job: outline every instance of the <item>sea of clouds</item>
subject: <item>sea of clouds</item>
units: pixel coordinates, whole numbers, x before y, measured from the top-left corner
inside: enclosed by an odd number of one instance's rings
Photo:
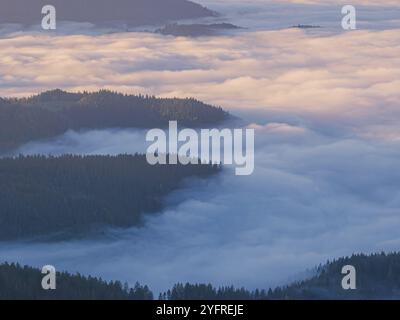
[[[232,168],[226,168],[220,176],[206,181],[190,181],[184,189],[175,192],[167,198],[168,207],[158,215],[149,217],[143,229],[112,230],[99,239],[70,241],[58,243],[0,243],[1,260],[16,261],[37,266],[52,264],[60,269],[133,282],[138,280],[156,291],[165,289],[179,281],[201,282],[261,288],[285,282],[294,275],[329,259],[353,253],[398,250],[400,245],[400,187],[399,159],[400,153],[400,34],[396,19],[382,7],[378,17],[365,19],[365,28],[349,32],[334,30],[334,32],[260,28],[262,21],[254,22],[254,28],[233,36],[198,38],[175,38],[135,32],[97,35],[45,35],[41,33],[16,34],[0,39],[0,89],[3,96],[22,96],[57,87],[72,91],[106,88],[129,93],[145,93],[168,97],[195,97],[206,102],[221,106],[244,119],[256,130],[255,173],[248,177],[235,177]],[[29,143],[17,151],[24,154],[45,153],[113,154],[145,151],[144,131],[112,129],[86,132],[69,132],[53,140]],[[241,6],[244,18],[253,6],[260,6],[261,0]],[[293,4],[316,11],[324,10],[318,5]],[[288,25],[310,22],[297,19],[289,19]],[[389,0],[383,4],[394,5],[398,2]],[[327,4],[327,16],[333,8]],[[266,9],[261,20],[270,14]],[[368,6],[364,12],[373,12]]]
[[[185,187],[167,198],[167,209],[157,215],[148,217],[142,229],[112,230],[100,238],[52,243],[9,242],[0,244],[1,260],[14,261],[37,266],[53,263],[58,269],[100,276],[107,279],[121,279],[133,284],[138,280],[151,286],[156,292],[167,288],[177,281],[210,282],[216,285],[231,285],[264,288],[285,282],[293,276],[329,259],[358,252],[369,252],[397,250],[400,244],[398,231],[400,227],[399,210],[400,205],[398,160],[400,155],[399,141],[374,141],[360,137],[347,138],[328,136],[306,128],[283,123],[270,123],[266,125],[249,125],[256,129],[256,168],[253,176],[243,177],[235,176],[232,168],[226,168],[220,176],[206,181],[188,181]],[[44,153],[114,154],[145,150],[143,131],[129,130],[104,130],[80,133],[72,132],[52,141],[28,144],[18,151],[27,154]]]

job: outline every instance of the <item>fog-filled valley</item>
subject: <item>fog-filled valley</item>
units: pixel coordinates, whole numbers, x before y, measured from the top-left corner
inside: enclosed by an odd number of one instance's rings
[[[327,137],[307,129],[283,124],[271,124],[257,129],[256,160],[255,174],[248,177],[236,177],[228,167],[218,176],[186,186],[168,197],[168,207],[160,215],[148,217],[143,228],[111,231],[101,238],[54,243],[1,243],[0,248],[2,259],[38,266],[53,262],[59,269],[99,276],[110,280],[117,279],[126,280],[133,284],[138,280],[156,290],[164,290],[177,282],[210,282],[216,285],[232,284],[249,288],[266,287],[284,283],[293,276],[330,258],[358,252],[378,252],[382,250],[396,250],[398,244],[396,240],[399,223],[397,207],[400,201],[396,185],[399,178],[396,170],[399,153],[391,148],[397,143],[374,142],[358,138]],[[129,153],[144,150],[145,146],[134,149],[142,141],[143,133],[133,130],[112,130],[80,133],[70,132],[54,141],[25,145],[18,152],[30,154],[44,153],[109,154]]]

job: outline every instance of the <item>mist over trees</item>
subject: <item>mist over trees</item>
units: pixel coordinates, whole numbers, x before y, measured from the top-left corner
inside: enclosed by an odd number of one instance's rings
[[[33,156],[0,159],[0,240],[21,239],[39,236],[54,235],[65,237],[88,236],[91,231],[101,230],[105,227],[117,227],[121,228],[141,225],[143,215],[160,211],[163,206],[163,199],[168,193],[179,188],[185,178],[194,177],[205,178],[220,172],[220,166],[208,164],[196,165],[148,165],[145,155],[134,155],[104,156],[81,156],[67,155],[59,157]]]
[[[57,136],[70,129],[74,130],[116,128],[149,128],[166,127],[169,120],[176,120],[181,125],[189,127],[211,126],[219,123],[229,118],[229,114],[220,108],[205,104],[193,98],[181,99],[176,98],[170,99],[139,95],[127,95],[105,90],[92,93],[85,92],[81,93],[70,93],[60,90],[52,90],[31,97],[18,99],[12,98],[0,100],[0,151],[7,151],[29,141]]]
[[[305,300],[338,299],[342,300],[363,299],[367,299],[371,300],[380,299],[388,300],[393,299],[400,299],[400,253],[380,253],[369,255],[359,254],[348,257],[341,258],[317,267],[315,276],[306,280],[294,283],[290,285],[273,289],[249,291],[243,288],[239,289],[232,287],[215,288],[211,284],[207,285],[201,284],[194,285],[188,284],[177,284],[170,290],[160,295],[159,299],[172,300],[291,300]],[[353,265],[356,269],[356,278],[357,286],[356,290],[344,290],[341,285],[342,280],[344,276],[341,272],[344,265]]]
[[[279,287],[274,289],[249,291],[243,288],[226,287],[216,288],[209,284],[177,284],[172,288],[157,297],[161,300],[307,300],[336,299],[348,300],[355,299],[400,299],[400,253],[380,254],[367,255],[360,254],[338,259],[317,267],[316,275],[312,278],[283,287]],[[14,264],[6,264],[0,265],[0,299],[29,299],[33,300],[46,299],[68,299],[147,300],[155,298],[148,287],[137,284],[132,288],[118,281],[106,282],[100,279],[65,273],[57,273],[57,290],[51,291],[46,291],[41,288],[41,280],[43,276],[39,270]],[[357,290],[343,290],[341,286],[342,275],[341,270],[344,265],[353,265],[357,271]]]

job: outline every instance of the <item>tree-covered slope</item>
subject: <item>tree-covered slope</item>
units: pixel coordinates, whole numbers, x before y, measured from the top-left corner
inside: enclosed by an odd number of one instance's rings
[[[338,299],[342,300],[357,299],[400,299],[400,253],[380,254],[369,255],[354,255],[350,257],[342,258],[318,267],[318,274],[310,279],[283,287],[274,289],[249,291],[243,288],[226,287],[216,288],[211,285],[197,284],[177,284],[171,289],[159,295],[159,299],[166,300],[270,300],[296,299],[300,300],[319,299]],[[45,292],[40,286],[43,275],[38,270],[22,266],[5,264],[0,266],[0,299],[50,299],[54,298],[63,299],[149,299],[153,296],[149,288],[138,285],[132,290],[118,282],[108,284],[98,279],[63,273],[57,276],[57,290],[53,292]],[[341,270],[344,265],[353,265],[357,271],[357,290],[342,290],[341,283],[342,277]]]
[[[0,159],[0,240],[19,239],[60,233],[64,236],[75,236],[107,226],[114,227],[127,227],[140,225],[144,214],[162,210],[163,199],[168,193],[180,187],[182,180],[189,177],[208,177],[220,171],[219,166],[207,165],[148,165],[145,155],[95,156],[67,156],[53,157],[35,156]]]
[[[104,90],[92,93],[69,93],[58,89],[27,98],[15,99],[0,99],[0,151],[8,150],[26,142],[38,139],[49,138],[63,133],[69,129],[75,130],[86,129],[100,129],[116,127],[123,128],[153,128],[167,126],[169,120],[176,120],[181,125],[192,127],[208,126],[215,125],[229,118],[229,114],[220,108],[211,106],[194,99],[167,99],[138,95],[126,95]]]
[[[293,300],[310,300],[333,299],[347,300],[354,299],[400,299],[400,253],[391,253],[389,254],[381,253],[368,256],[361,254],[335,260],[317,268],[316,275],[310,279],[295,283],[285,287],[279,287],[275,289],[249,291],[243,288],[239,289],[232,287],[214,288],[211,284],[205,285],[177,284],[170,290],[161,295],[160,298],[171,300],[222,300],[241,299],[248,300],[257,299],[282,300],[286,299]],[[355,267],[356,271],[356,290],[344,290],[341,284],[344,276],[341,272],[344,265],[351,265]]]
[[[214,12],[194,2],[185,0],[81,0],[2,0],[0,3],[0,23],[15,23],[28,24],[39,23],[43,16],[41,13],[43,5],[52,5],[56,8],[57,18],[58,21],[90,22],[96,24],[101,24],[109,22],[119,22],[134,26],[158,24],[173,20],[198,18],[216,15]]]
[[[74,275],[67,273],[57,273],[56,278],[56,290],[43,290],[41,283],[44,276],[38,269],[32,268],[27,266],[23,267],[17,264],[5,264],[0,265],[0,300],[149,300],[153,299],[153,295],[147,286],[142,286],[138,284],[133,288],[128,288],[127,284],[123,285],[119,282],[107,282],[97,278]]]
[[[276,299],[400,299],[400,253],[391,253],[389,254],[381,253],[368,256],[361,254],[338,259],[318,267],[317,275],[310,279],[283,288],[277,289],[268,295],[269,298]],[[355,267],[356,271],[356,290],[343,290],[341,283],[344,276],[341,272],[344,265],[350,265]]]

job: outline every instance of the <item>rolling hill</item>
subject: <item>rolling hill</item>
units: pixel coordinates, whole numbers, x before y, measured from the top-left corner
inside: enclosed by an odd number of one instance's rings
[[[162,210],[164,197],[181,186],[183,179],[192,177],[207,178],[221,171],[219,166],[206,164],[196,165],[148,165],[145,155],[135,155],[103,156],[79,156],[67,155],[59,157],[32,156],[0,159],[0,240],[9,240],[53,236],[68,238],[79,236],[87,237],[90,233],[101,231],[108,227],[125,228],[142,225],[142,216]]]
[[[127,95],[105,90],[91,93],[86,92],[80,93],[71,93],[60,90],[52,90],[30,97],[18,99],[0,99],[0,153],[9,151],[24,143],[35,140],[54,137],[64,133],[68,130],[102,129],[113,128],[151,128],[166,127],[169,121],[177,120],[180,125],[191,127],[211,126],[218,124],[232,117],[220,108],[205,104],[195,99],[177,99],[157,98],[152,96],[134,95]]]
[[[57,21],[89,22],[95,24],[101,24],[109,22],[122,22],[134,26],[160,24],[181,19],[191,19],[212,16],[216,13],[194,2],[183,0],[115,0],[111,1],[107,0],[71,0],[67,1],[63,0],[2,0],[0,3],[0,23],[20,23],[26,25],[35,24],[40,22],[42,18],[41,10],[44,5],[51,5],[55,6],[57,14]]]

